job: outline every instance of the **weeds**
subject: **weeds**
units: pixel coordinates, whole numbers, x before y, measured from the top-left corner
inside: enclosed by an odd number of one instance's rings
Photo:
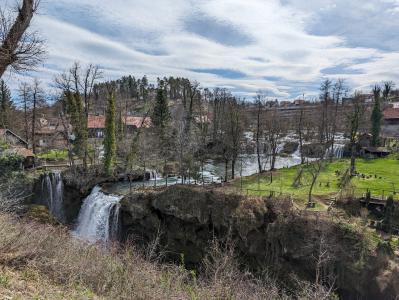
[[[223,243],[214,239],[210,245],[208,255],[204,260],[203,267],[198,273],[184,268],[184,255],[182,257],[180,266],[162,263],[154,255],[157,242],[152,243],[149,250],[139,252],[132,243],[125,247],[105,247],[98,245],[89,245],[70,236],[68,230],[61,227],[53,227],[31,222],[24,223],[5,215],[0,215],[0,266],[21,271],[21,280],[38,282],[42,277],[65,289],[72,295],[78,295],[84,299],[235,299],[287,299],[291,298],[278,288],[277,284],[267,276],[261,280],[256,278],[248,272],[243,272],[237,261],[234,250],[234,244],[229,241]],[[0,276],[0,285],[8,285],[8,276]],[[38,295],[38,299],[45,292],[41,291]]]

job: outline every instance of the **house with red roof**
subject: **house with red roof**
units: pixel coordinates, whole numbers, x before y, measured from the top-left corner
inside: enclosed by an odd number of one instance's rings
[[[101,115],[89,115],[88,120],[88,133],[90,138],[103,138],[105,131],[105,116]],[[131,133],[135,132],[138,128],[151,128],[152,124],[151,118],[147,117],[130,116],[122,117],[122,122],[125,124],[127,132]]]
[[[399,139],[399,103],[394,103],[393,105],[387,108],[383,111],[383,116],[384,122],[382,128],[382,137],[385,138],[390,138]]]

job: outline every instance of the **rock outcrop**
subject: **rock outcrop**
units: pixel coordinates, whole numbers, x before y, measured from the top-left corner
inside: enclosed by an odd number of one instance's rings
[[[330,280],[335,282],[339,294],[349,299],[358,297],[367,299],[367,295],[377,295],[383,298],[391,295],[392,288],[381,289],[373,274],[381,272],[381,263],[376,257],[376,250],[370,249],[367,236],[362,231],[332,220],[327,215],[295,211],[290,200],[283,200],[260,198],[249,198],[234,194],[227,194],[219,190],[182,186],[174,186],[161,191],[137,192],[123,199],[121,215],[123,236],[143,244],[153,241],[158,237],[160,246],[170,258],[179,261],[183,255],[186,266],[197,266],[206,254],[213,239],[228,240],[233,243],[242,265],[254,272],[261,272],[267,268],[271,270],[289,286],[295,284],[292,275],[314,282],[319,255],[326,249],[329,256],[317,272],[321,274],[323,282],[327,284]]]

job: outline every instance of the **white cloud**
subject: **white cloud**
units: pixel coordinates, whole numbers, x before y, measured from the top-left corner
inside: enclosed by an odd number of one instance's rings
[[[43,2],[42,13],[35,18],[34,27],[39,30],[48,42],[49,59],[37,75],[49,83],[56,72],[66,68],[76,60],[86,63],[92,62],[104,66],[106,79],[128,74],[140,76],[147,74],[152,79],[165,76],[182,76],[197,80],[207,87],[230,86],[238,93],[250,94],[259,89],[267,90],[281,97],[293,97],[303,92],[312,93],[316,90],[302,91],[300,87],[313,85],[323,78],[322,69],[345,64],[350,65],[349,70],[354,70],[353,74],[337,74],[333,76],[348,78],[355,88],[367,87],[374,82],[385,79],[398,80],[399,68],[398,52],[378,50],[371,47],[351,47],[347,37],[339,32],[332,35],[316,35],[309,32],[309,26],[314,24],[319,14],[343,9],[339,1],[325,0],[311,0],[307,1],[289,0],[207,0],[201,1],[133,0],[129,1],[61,0],[55,4]],[[222,24],[222,33],[229,29],[249,37],[251,43],[238,41],[234,47],[215,40],[220,31],[216,31],[209,40],[207,33],[199,34],[204,28],[190,32],[186,25],[187,20],[206,16],[210,23],[205,30],[212,30],[212,25]],[[190,71],[195,69],[230,69],[245,73],[247,77],[234,79]],[[361,10],[362,14],[376,7],[378,0],[373,0],[364,4]],[[394,8],[394,2],[399,5],[398,0],[383,0]],[[355,63],[366,59],[373,59],[367,63]],[[280,80],[269,80],[264,77],[276,77]]]

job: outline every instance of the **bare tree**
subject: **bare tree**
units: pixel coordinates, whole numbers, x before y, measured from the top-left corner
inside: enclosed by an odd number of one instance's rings
[[[305,156],[303,150],[304,131],[304,119],[305,117],[304,106],[302,103],[300,106],[299,113],[297,131],[299,139],[299,148],[301,159],[301,164],[304,164],[305,162]]]
[[[217,144],[220,139],[219,135],[221,132],[223,118],[225,105],[224,105],[226,101],[229,96],[228,92],[226,89],[222,89],[216,88],[213,92],[213,99],[212,103],[213,115],[213,134],[212,138],[214,144]]]
[[[83,132],[81,149],[83,149],[83,161],[84,169],[87,170],[88,158],[88,149],[87,122],[90,112],[91,99],[92,99],[95,84],[100,77],[101,79],[102,73],[97,65],[90,64],[82,69],[81,65],[76,61],[69,70],[59,75],[55,80],[57,87],[65,93],[72,93],[79,96],[79,101],[83,101],[83,107],[84,121],[79,125],[83,126],[82,131]]]
[[[274,108],[267,112],[266,117],[267,118],[266,123],[265,130],[266,140],[268,147],[268,156],[270,159],[270,169],[271,171],[275,170],[275,166],[276,160],[278,153],[278,147],[282,137],[285,131],[285,127],[283,123],[277,110]]]
[[[308,165],[307,170],[308,172],[311,176],[311,182],[308,194],[308,206],[311,207],[313,203],[312,194],[313,196],[313,190],[317,180],[324,166],[324,160],[321,156],[321,158],[314,162]],[[321,152],[324,153],[324,152],[325,151]]]
[[[199,159],[201,170],[201,179],[204,184],[204,163],[206,156],[207,145],[209,129],[209,117],[208,119],[209,111],[208,100],[212,98],[212,93],[206,88],[203,93],[203,97],[200,97],[198,106],[199,110],[199,116],[197,119],[196,125],[197,129],[196,134],[197,154],[197,158]]]
[[[228,140],[229,146],[229,150],[231,157],[231,175],[233,180],[235,177],[235,167],[237,159],[241,149],[240,145],[243,132],[243,127],[242,116],[240,110],[240,105],[236,98],[231,98],[228,102],[227,120]]]
[[[7,14],[4,10],[0,8],[0,75],[1,78],[9,66],[13,68],[12,69],[18,72],[23,71],[30,70],[42,61],[45,53],[44,46],[44,41],[40,38],[36,32],[28,32],[31,21],[39,6],[40,0],[23,0],[22,5],[19,5],[17,9],[18,13],[17,17],[12,21],[11,13]]]
[[[389,97],[392,91],[395,86],[395,83],[391,81],[387,81],[383,83],[383,97],[385,102],[387,102],[389,101]]]
[[[352,101],[351,106],[347,115],[347,118],[349,127],[350,147],[351,151],[350,174],[352,176],[354,176],[356,171],[356,165],[357,143],[357,139],[361,122],[365,111],[363,100],[359,93],[355,93],[355,95]]]
[[[334,107],[334,113],[332,118],[331,133],[330,159],[332,159],[334,152],[335,140],[335,136],[337,132],[338,113],[339,105],[345,92],[346,92],[345,81],[344,79],[338,79],[336,83],[334,85],[332,95],[333,93]]]
[[[30,104],[29,95],[29,84],[25,82],[24,82],[20,84],[19,89],[19,94],[21,101],[20,99],[23,108],[24,114],[24,127],[25,139],[28,144],[30,140],[29,135],[29,116],[28,116]]]
[[[2,177],[0,181],[0,213],[21,213],[24,208],[26,200],[30,195],[26,195],[25,190],[20,186],[22,182],[19,181],[14,178],[6,178]]]
[[[320,96],[322,107],[321,119],[319,125],[319,137],[320,143],[324,143],[328,141],[329,137],[329,125],[328,127],[329,121],[329,103],[331,95],[332,81],[328,79],[326,79],[321,85],[320,90],[321,92]]]
[[[258,170],[261,174],[263,170],[261,158],[261,154],[262,152],[260,139],[263,134],[262,129],[262,122],[261,124],[263,109],[265,105],[265,95],[260,92],[259,91],[255,97],[255,101],[257,108],[257,113],[256,134],[256,148],[257,154]]]
[[[36,153],[36,127],[37,109],[44,101],[43,91],[41,87],[40,86],[40,81],[36,79],[35,79],[31,87],[30,88],[30,94],[32,106],[31,130],[32,150],[35,155]]]
[[[188,80],[185,80],[183,84],[183,106],[185,114],[185,131],[187,138],[191,138],[191,128],[193,117],[193,115],[194,105],[196,101],[200,96],[199,83],[196,82],[192,83]]]

